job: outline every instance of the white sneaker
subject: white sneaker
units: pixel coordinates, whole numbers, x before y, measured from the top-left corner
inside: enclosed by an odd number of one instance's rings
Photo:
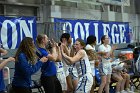
[[[127,91],[123,90],[119,93],[129,93]]]
[[[129,91],[131,90],[127,91],[129,93],[134,93],[134,91]]]
[[[134,93],[134,91],[129,90],[131,89],[127,89],[125,90],[129,93]]]
[[[115,93],[119,93],[121,92],[117,92]]]

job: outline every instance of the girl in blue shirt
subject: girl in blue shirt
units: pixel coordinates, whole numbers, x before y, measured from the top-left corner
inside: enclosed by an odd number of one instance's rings
[[[48,60],[45,64],[44,62],[41,69],[42,74],[41,75],[41,83],[44,89],[45,93],[62,93],[62,90],[61,85],[58,79],[57,78],[56,74],[57,74],[55,63],[56,60],[58,56],[58,53],[56,51],[56,44],[53,42],[52,41],[51,48],[52,46],[51,50],[51,54],[45,49],[47,44],[48,44],[48,39],[47,35],[45,35],[41,34],[43,35],[38,35],[37,38],[37,43],[39,48],[38,49],[40,52],[40,54],[37,54],[41,57],[43,57],[43,56],[48,58]]]
[[[40,59],[37,63],[36,60],[37,62],[37,57],[35,51],[35,46],[32,38],[28,37],[25,37],[20,44],[20,45],[16,53],[15,58],[15,70],[14,77],[12,82],[12,86],[15,93],[31,93],[30,84],[31,86],[31,75],[38,71],[41,66],[42,66],[43,62],[46,62],[47,60],[47,58],[45,57],[40,58]]]

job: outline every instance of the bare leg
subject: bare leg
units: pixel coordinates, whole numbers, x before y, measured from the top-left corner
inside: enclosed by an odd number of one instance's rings
[[[126,88],[128,88],[129,90],[130,86],[129,87],[130,79],[130,75],[126,73],[125,76],[126,74]]]
[[[101,83],[99,87],[98,93],[103,93],[103,90],[106,84],[107,76],[105,75],[103,76],[101,76]]]
[[[73,91],[73,89],[72,80],[70,75],[69,74],[66,78],[67,84],[67,89],[68,93],[69,91]]]
[[[73,92],[76,88],[78,84],[78,78],[73,80],[72,79],[73,90]]]
[[[94,93],[95,85],[95,77],[93,77],[93,83],[90,93]]]
[[[122,85],[123,79],[121,75],[121,73],[113,73],[112,78],[117,81],[116,86],[116,92],[120,92],[121,91],[121,87]],[[124,86],[123,85],[123,87],[124,87]]]
[[[108,74],[106,79],[105,92],[108,93],[109,93],[109,88],[111,76],[111,74]]]

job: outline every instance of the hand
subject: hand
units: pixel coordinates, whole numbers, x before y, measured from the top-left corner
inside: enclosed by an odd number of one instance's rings
[[[56,42],[56,52],[59,53],[60,51],[60,47]]]
[[[110,53],[109,52],[105,52],[104,57],[105,58],[109,58],[110,57]]]
[[[43,57],[39,60],[42,62],[43,62],[43,63],[48,61],[48,58],[47,57]]]
[[[51,44],[52,47],[56,47],[57,43],[52,39],[50,40]]]
[[[118,48],[116,47],[118,46],[114,45],[112,46],[112,50],[114,50]]]
[[[65,44],[61,43],[61,46],[63,49],[64,52],[67,48],[67,46]]]
[[[72,50],[74,50],[75,52],[76,48],[75,50],[75,45],[72,45]]]
[[[54,44],[56,45],[56,49],[59,50],[60,47],[59,47],[58,43]]]
[[[61,44],[60,48],[62,57],[64,57],[65,53],[64,52],[64,48],[62,44]]]
[[[10,62],[11,61],[15,61],[15,58],[11,57],[10,56],[7,60]]]
[[[68,48],[65,44],[60,45],[62,46],[62,50],[61,51],[63,50],[64,53],[66,53],[66,55],[70,55],[70,52]]]
[[[64,52],[62,43],[60,46],[61,53],[63,53]]]

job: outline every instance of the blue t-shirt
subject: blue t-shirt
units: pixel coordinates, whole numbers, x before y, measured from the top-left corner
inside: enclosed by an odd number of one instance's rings
[[[5,87],[3,74],[3,70],[0,70],[0,91],[6,90],[5,89]]]
[[[27,57],[24,53],[20,53],[18,57],[18,62],[15,63],[15,70],[14,77],[12,83],[12,85],[19,87],[24,87],[22,88],[26,87],[24,88],[30,88],[31,82],[31,75],[38,71],[41,67],[43,63],[40,61],[39,61],[35,64],[33,65],[29,63]]]
[[[55,63],[52,61],[48,60],[47,62],[43,63],[42,67],[41,68],[41,72],[42,72],[41,76],[51,76],[56,75],[57,72],[56,69]],[[42,48],[38,48],[38,50],[42,53],[38,54],[37,52],[37,54],[40,58],[43,57],[47,57],[49,53],[45,50],[47,49]]]

